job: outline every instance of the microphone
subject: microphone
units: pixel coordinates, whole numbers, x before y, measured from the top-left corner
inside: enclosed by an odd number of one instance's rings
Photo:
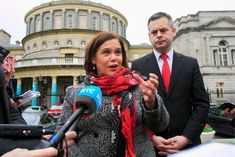
[[[64,138],[65,134],[71,127],[75,122],[76,125],[79,120],[80,120],[83,113],[93,114],[99,107],[101,103],[102,99],[102,94],[101,89],[97,86],[89,85],[91,86],[87,86],[80,90],[81,91],[77,93],[75,103],[76,109],[77,109],[68,120],[56,134],[51,137],[49,141],[51,142],[53,147],[57,147],[60,141],[61,142]]]

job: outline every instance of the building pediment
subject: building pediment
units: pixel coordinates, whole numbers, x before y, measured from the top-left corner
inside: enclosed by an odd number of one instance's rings
[[[235,19],[231,18],[232,17],[228,17],[224,16],[226,17],[220,17],[211,21],[200,26],[199,27],[199,28],[206,29],[212,29],[227,28],[235,28]]]

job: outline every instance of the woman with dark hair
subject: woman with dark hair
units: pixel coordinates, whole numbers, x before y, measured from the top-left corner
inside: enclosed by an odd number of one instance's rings
[[[86,76],[83,83],[73,86],[68,87],[66,90],[66,95],[64,99],[64,106],[58,124],[59,129],[68,119],[73,113],[73,106],[76,95],[81,89],[88,85],[98,85],[101,89],[103,99],[99,108],[98,111],[85,119],[80,120],[77,126],[78,134],[84,132],[83,136],[77,141],[77,145],[71,151],[71,156],[88,157],[92,156],[101,157],[132,157],[137,156],[142,157],[146,156],[151,157],[155,156],[154,148],[151,141],[151,131],[160,131],[167,128],[169,121],[169,116],[167,111],[165,108],[161,98],[157,94],[158,81],[156,75],[150,73],[150,79],[146,81],[143,80],[142,76],[135,72],[131,72],[128,67],[126,53],[122,40],[115,34],[107,32],[103,32],[94,37],[94,38],[88,45],[86,49],[85,60],[85,64]]]

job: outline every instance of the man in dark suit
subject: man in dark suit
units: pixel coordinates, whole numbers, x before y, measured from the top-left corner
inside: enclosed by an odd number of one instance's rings
[[[153,137],[153,143],[156,148],[156,156],[161,155],[165,155],[177,152],[184,149],[200,144],[200,135],[206,122],[209,108],[209,99],[205,89],[202,77],[197,60],[194,58],[188,57],[174,51],[172,47],[172,43],[173,39],[176,34],[176,30],[173,26],[173,21],[170,15],[162,12],[158,12],[150,17],[148,21],[149,37],[154,51],[132,62],[132,70],[139,71],[143,76],[149,77],[149,73],[153,73],[157,74],[159,81],[158,94],[162,97],[166,107],[170,115],[170,123],[168,129],[160,133],[156,133]],[[163,56],[166,56],[165,60]]]

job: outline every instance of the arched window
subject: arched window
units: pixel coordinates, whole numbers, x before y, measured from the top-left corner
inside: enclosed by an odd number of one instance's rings
[[[109,16],[107,14],[103,14],[102,19],[102,30],[105,31],[109,31]]]
[[[48,17],[45,18],[44,30],[49,30],[50,28],[50,18]]]
[[[57,15],[56,17],[55,15],[54,21],[54,25],[55,29],[61,29],[62,27],[62,16],[61,15]]]
[[[218,48],[213,50],[213,59],[214,65],[227,66],[228,66],[228,49],[227,42],[225,41],[220,41],[218,45]]]
[[[37,50],[37,44],[35,42],[33,45],[33,49],[36,50]]]
[[[36,21],[36,31],[34,32],[38,32],[41,31],[41,20],[40,16],[37,16]]]
[[[54,45],[56,49],[57,47],[58,49],[59,43],[58,41],[54,41]]]
[[[82,29],[87,29],[88,28],[88,24],[87,26],[88,22],[88,12],[86,11],[79,11],[79,28]]]
[[[67,41],[67,46],[70,47],[72,46],[72,41],[70,40]]]
[[[31,33],[34,33],[34,28],[33,19],[31,19],[30,22],[30,27],[29,30],[30,28],[29,32]]]
[[[90,29],[94,30],[98,30],[98,20],[96,16],[93,16],[92,19],[92,28]]]
[[[118,23],[118,34],[122,36],[123,36],[122,29],[122,22],[120,20]]]
[[[118,25],[117,18],[113,17],[111,21],[112,21],[111,24],[111,32],[118,33],[117,26],[118,28]]]
[[[28,54],[30,51],[30,47],[28,45],[27,50]]]
[[[68,20],[67,24],[67,28],[73,28],[73,17],[70,13],[70,15],[68,15],[68,19],[66,20]]]
[[[112,32],[116,32],[116,23],[114,22],[112,22],[111,26],[111,30]]]
[[[227,66],[228,66],[228,49],[226,43],[223,41],[222,40],[219,44],[219,52],[218,50],[219,55],[220,65]]]
[[[45,49],[47,48],[47,43],[45,42],[42,43],[42,48]]]
[[[81,47],[84,48],[86,44],[86,43],[83,39],[81,42]]]

